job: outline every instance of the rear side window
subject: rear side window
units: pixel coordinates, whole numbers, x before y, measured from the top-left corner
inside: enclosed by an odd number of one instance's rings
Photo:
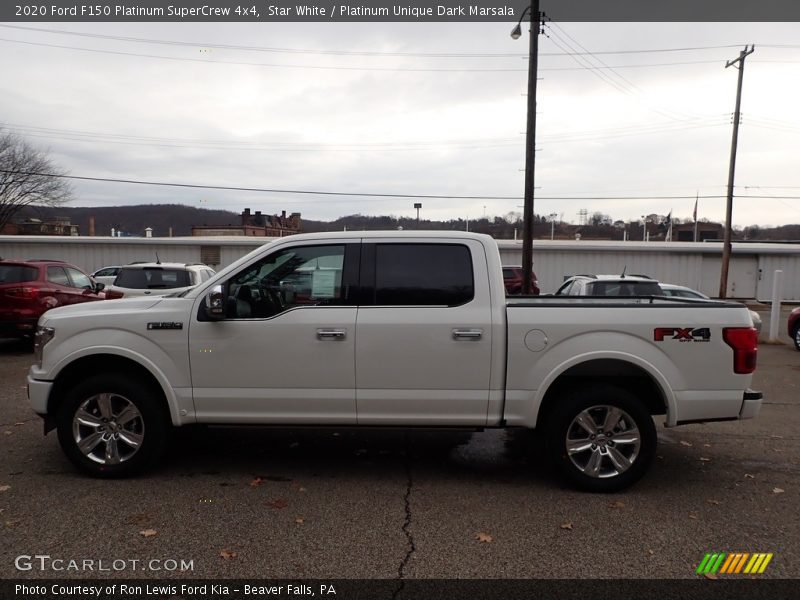
[[[35,281],[38,279],[38,269],[34,267],[30,267],[21,265],[7,264],[5,265],[0,265],[0,284],[9,283],[17,283]]]
[[[59,285],[67,287],[71,287],[71,283],[63,267],[57,266],[49,266],[47,269],[47,281]]]
[[[471,254],[465,245],[445,244],[378,244],[376,248],[375,261],[375,305],[424,305],[455,306],[467,303],[474,298],[474,289]]]

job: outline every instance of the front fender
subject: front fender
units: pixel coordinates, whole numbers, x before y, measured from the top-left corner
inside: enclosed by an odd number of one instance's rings
[[[194,406],[192,397],[185,337],[181,341],[174,339],[161,345],[141,335],[128,331],[120,330],[94,331],[75,334],[52,348],[46,347],[44,370],[32,371],[35,378],[55,381],[65,369],[79,359],[93,356],[110,355],[130,360],[144,368],[151,374],[163,391],[169,408],[171,418],[173,425],[179,425],[194,421]],[[99,344],[95,342],[99,339],[103,339],[105,343]]]

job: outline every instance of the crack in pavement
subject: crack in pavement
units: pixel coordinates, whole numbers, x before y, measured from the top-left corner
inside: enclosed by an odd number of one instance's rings
[[[410,446],[407,441],[406,446],[406,459],[405,463],[407,480],[406,490],[404,496],[405,519],[401,529],[407,539],[408,549],[405,556],[398,566],[398,575],[399,585],[392,595],[392,600],[396,600],[405,586],[405,570],[412,556],[416,552],[416,547],[413,535],[410,530],[412,519],[411,503],[410,502],[413,485],[413,481],[411,471],[411,455]]]

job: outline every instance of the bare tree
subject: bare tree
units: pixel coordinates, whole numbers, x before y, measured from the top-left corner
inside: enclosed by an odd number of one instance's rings
[[[46,151],[35,148],[19,136],[7,131],[0,130],[0,231],[8,223],[13,216],[25,206],[32,205],[59,206],[72,199],[72,189],[68,182],[60,177],[65,173],[53,164]]]

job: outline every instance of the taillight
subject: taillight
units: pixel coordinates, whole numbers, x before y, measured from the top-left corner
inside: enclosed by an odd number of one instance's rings
[[[119,299],[124,297],[124,293],[121,292],[116,290],[105,290],[105,298],[108,299]]]
[[[5,296],[15,298],[26,300],[32,300],[38,298],[39,289],[35,287],[23,286],[24,287],[11,288],[5,289]]]
[[[758,334],[755,328],[750,327],[748,328],[723,328],[723,340],[734,350],[734,373],[741,374],[750,374],[756,369],[757,349],[757,338]]]

